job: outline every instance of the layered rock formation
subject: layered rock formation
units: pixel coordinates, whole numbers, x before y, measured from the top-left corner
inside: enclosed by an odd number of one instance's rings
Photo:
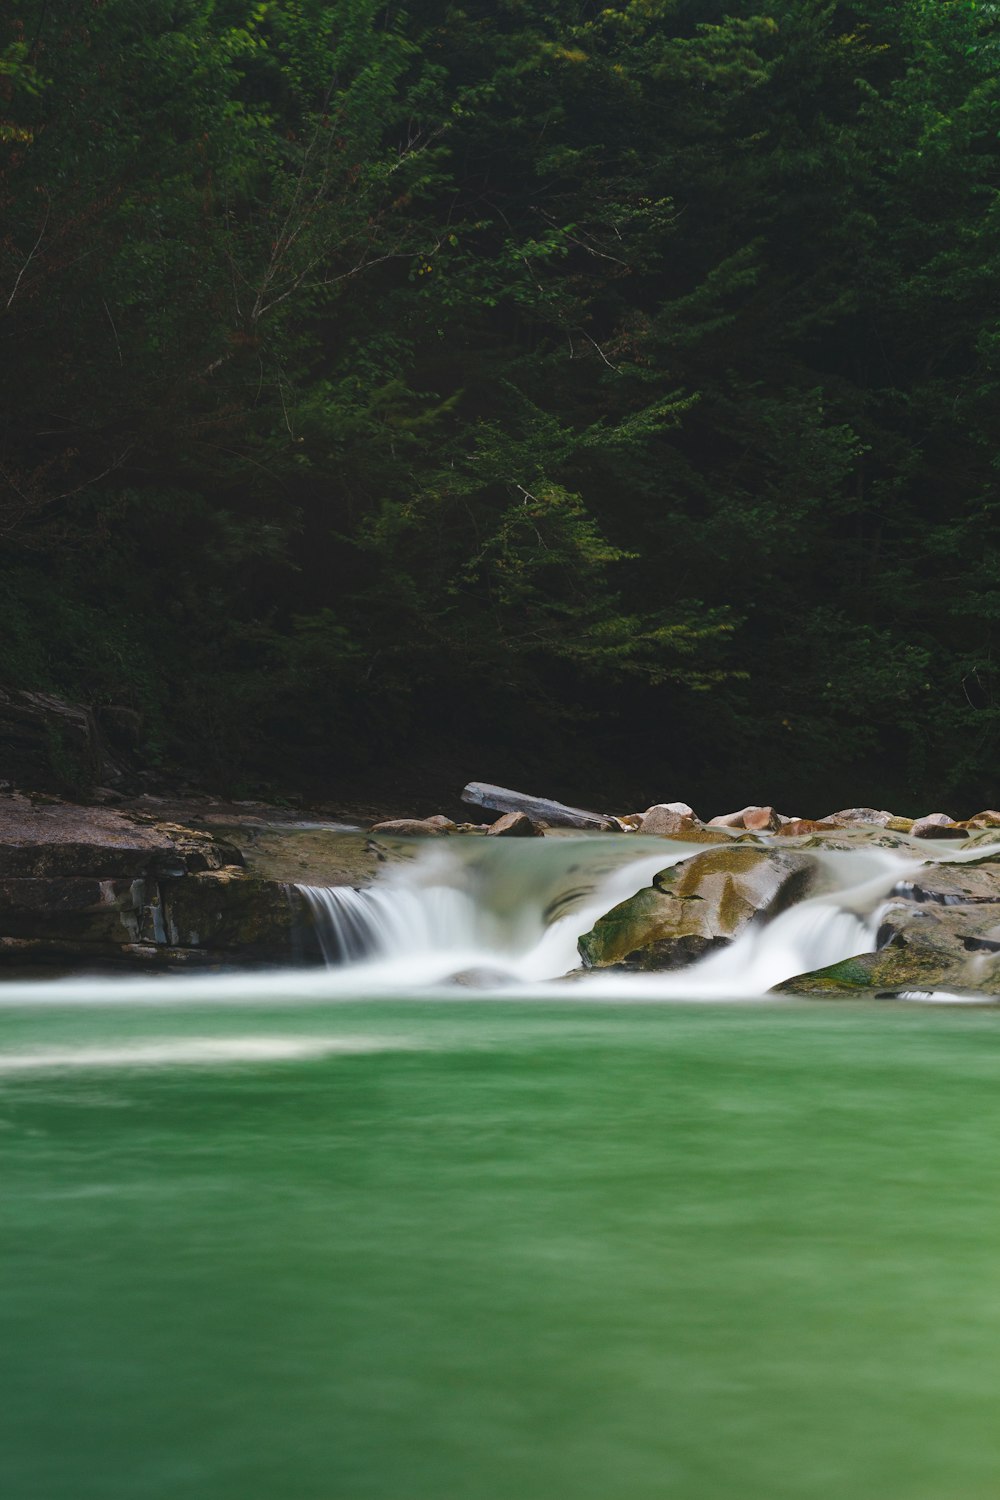
[[[239,850],[210,834],[152,818],[10,794],[0,796],[0,964],[42,963],[87,966],[169,967],[254,962],[288,962],[293,958],[300,929],[295,901],[283,883],[249,874]]]

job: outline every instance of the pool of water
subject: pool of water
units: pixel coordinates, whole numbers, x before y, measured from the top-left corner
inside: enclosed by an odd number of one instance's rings
[[[0,1018],[0,1493],[14,1500],[746,1500],[996,1500],[1000,1480],[1000,1013],[899,1005],[608,1003],[578,999],[326,1001],[319,997],[158,1003],[5,1005]]]

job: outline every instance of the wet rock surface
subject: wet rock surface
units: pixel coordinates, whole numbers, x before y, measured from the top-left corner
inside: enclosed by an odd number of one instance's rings
[[[924,865],[912,878],[898,882],[883,909],[874,952],[860,954],[823,969],[791,978],[776,988],[782,992],[835,996],[874,990],[885,995],[932,990],[1000,994],[1000,853],[971,863]]]
[[[710,950],[731,943],[753,919],[771,917],[807,893],[816,875],[816,863],[807,855],[770,849],[739,846],[708,850],[659,873],[651,885],[611,910],[580,940],[579,949],[585,967],[653,971],[675,969],[691,963]]]
[[[291,958],[296,938],[296,910],[283,883],[251,874],[237,845],[213,834],[143,814],[69,804],[15,794],[0,795],[0,964],[71,963],[83,967],[164,967],[232,962],[283,962]]]
[[[521,812],[512,812],[503,815],[487,828],[487,836],[498,837],[541,837],[545,834],[543,828],[526,814]]]

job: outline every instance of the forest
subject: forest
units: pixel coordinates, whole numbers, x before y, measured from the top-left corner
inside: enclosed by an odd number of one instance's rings
[[[996,6],[965,0],[468,0],[463,4],[361,0],[12,0],[0,22],[0,684],[136,713],[148,765],[245,796],[359,781],[410,760],[566,795],[594,788],[769,803],[815,815],[857,800],[904,810],[995,806],[1000,713],[1000,493],[1000,30]]]

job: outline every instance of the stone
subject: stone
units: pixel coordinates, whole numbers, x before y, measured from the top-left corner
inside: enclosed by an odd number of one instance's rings
[[[451,830],[441,825],[436,814],[435,818],[419,819],[408,818],[387,820],[371,825],[370,832],[394,835],[434,837],[447,835]]]
[[[887,811],[870,808],[849,808],[825,816],[822,821],[839,826],[847,826],[861,824],[870,824],[885,827],[893,818],[893,814]]]
[[[747,810],[744,814],[743,821],[744,829],[753,832],[778,831],[782,825],[781,818],[773,807],[767,806]]]
[[[657,874],[652,885],[605,914],[579,942],[579,951],[586,968],[622,967],[627,969],[662,970],[686,966],[711,949],[730,943],[754,918],[774,915],[807,892],[817,867],[809,855],[759,848],[731,845],[708,850]]]
[[[641,834],[669,837],[701,826],[690,807],[682,803],[656,804],[647,809],[642,816],[638,830]]]
[[[710,819],[707,826],[711,828],[715,827],[764,831],[776,829],[780,826],[780,820],[773,807],[762,807],[758,805],[750,805],[736,812],[716,816]],[[755,815],[763,815],[759,820],[747,822]]]
[[[503,815],[487,828],[487,836],[506,837],[543,837],[543,829],[523,812],[512,812]]]
[[[898,882],[883,913],[874,953],[863,953],[823,969],[791,978],[777,987],[779,991],[810,994],[851,994],[860,990],[893,991],[934,988],[1000,993],[1000,861],[996,857],[960,865],[928,864],[917,879]]]
[[[974,815],[968,821],[967,826],[971,829],[979,829],[1000,828],[1000,812],[993,810],[987,810]]]
[[[965,838],[967,830],[963,827],[956,824],[954,819],[944,813],[932,813],[914,821],[909,831],[912,837],[933,838]]]

